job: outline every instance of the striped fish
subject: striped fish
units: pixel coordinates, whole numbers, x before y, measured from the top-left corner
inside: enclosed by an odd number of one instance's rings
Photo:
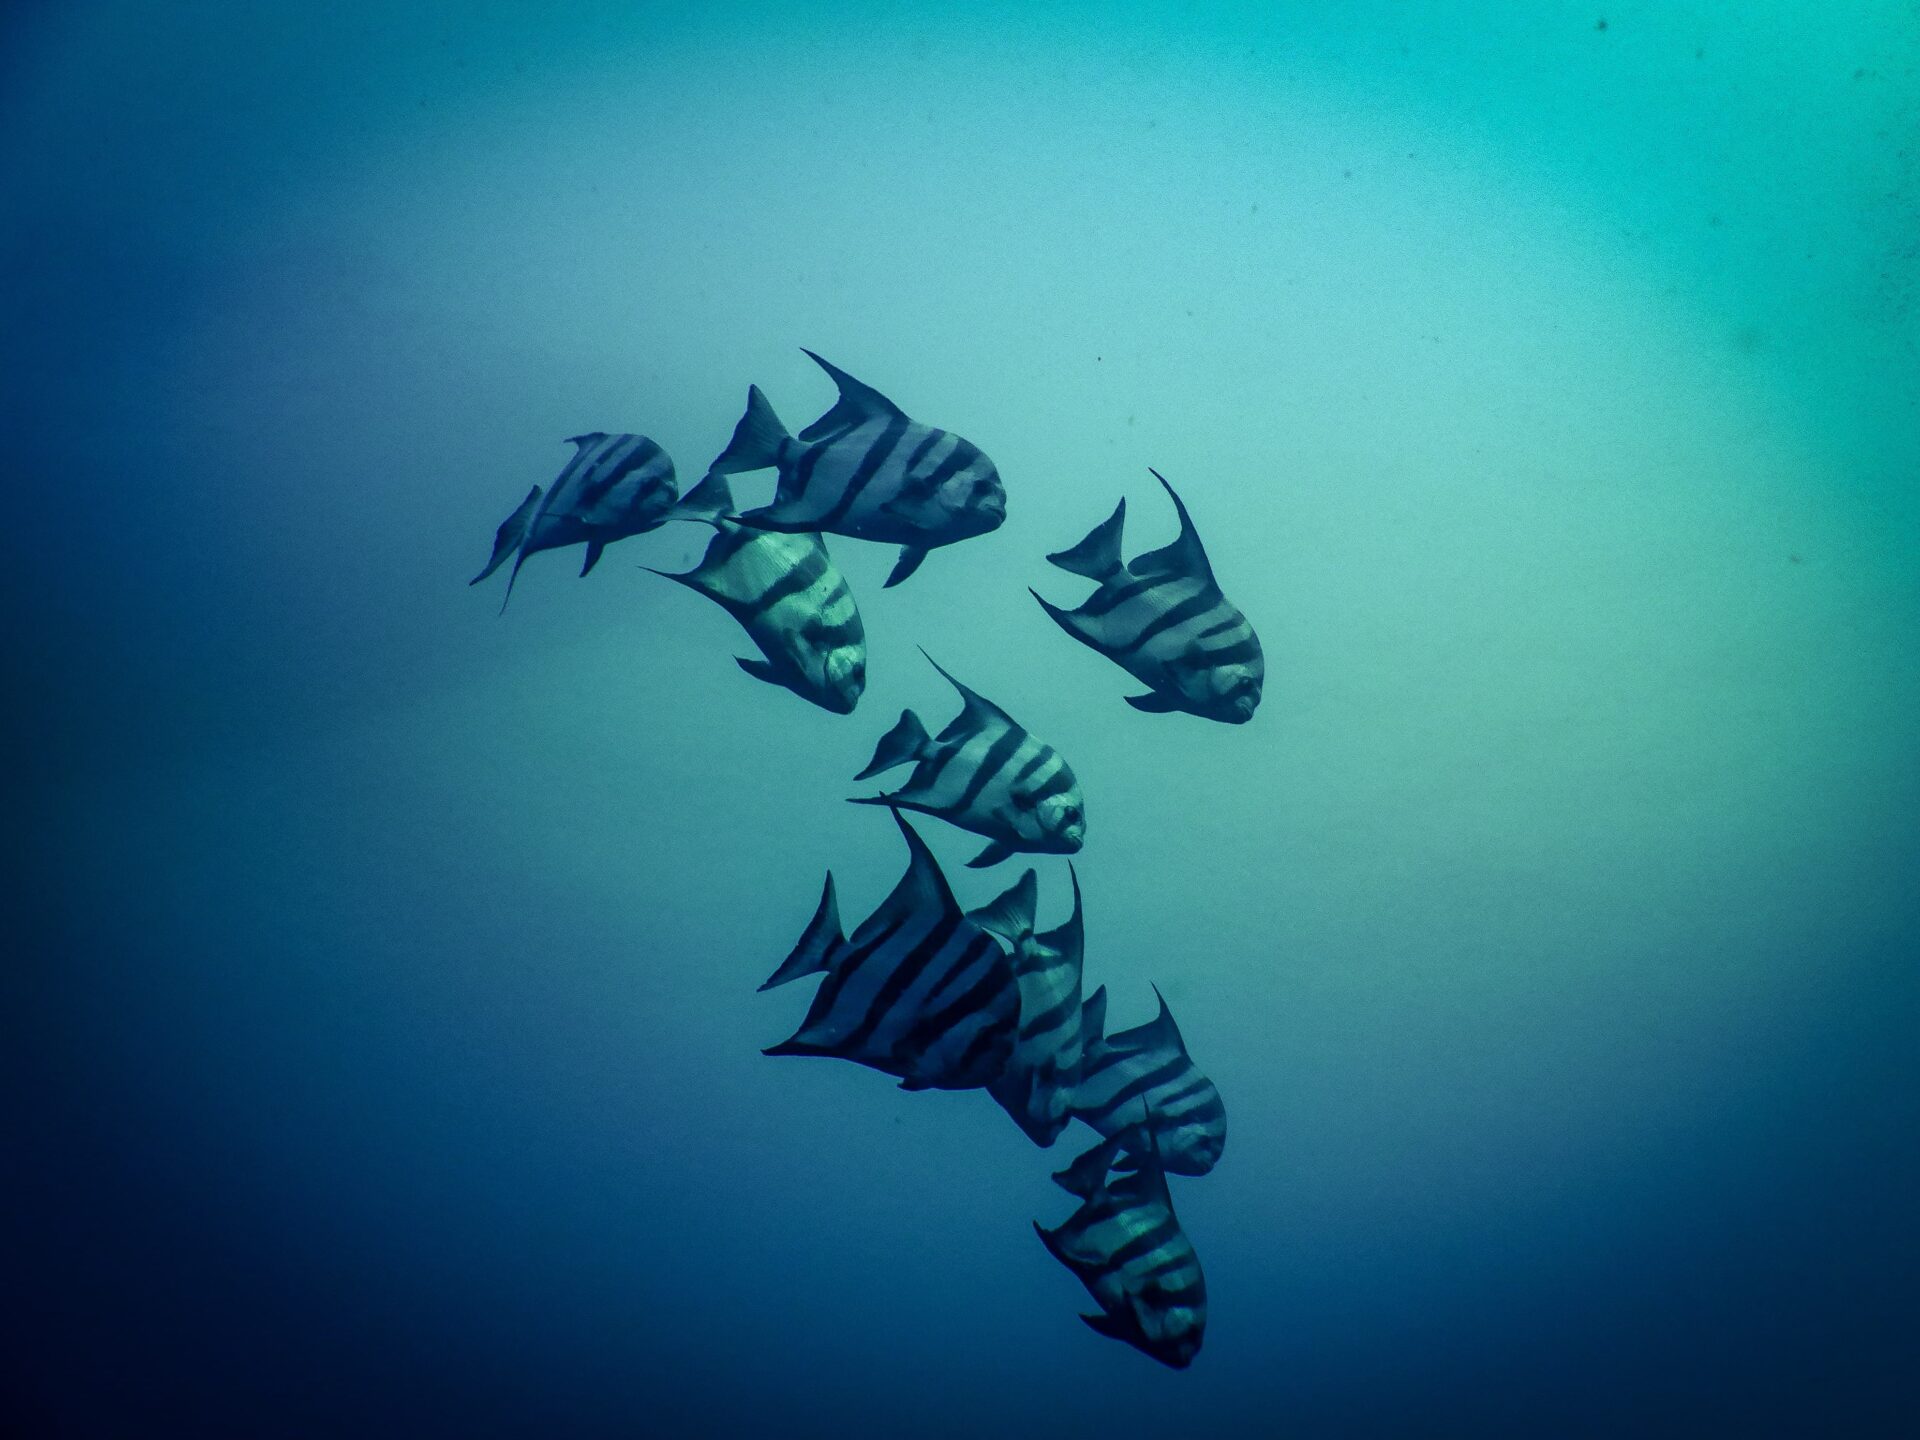
[[[1072,1113],[1109,1139],[1151,1119],[1156,1144],[1166,1168],[1173,1173],[1198,1176],[1210,1172],[1222,1154],[1226,1136],[1226,1111],[1216,1086],[1195,1067],[1163,996],[1157,1018],[1136,1028],[1103,1038],[1105,995],[1103,986],[1083,1006],[1081,1078],[1072,1098]]]
[[[737,658],[736,663],[750,676],[786,688],[833,713],[852,713],[865,684],[866,651],[863,624],[851,592],[817,533],[788,534],[751,529],[726,518],[734,505],[724,476],[709,476],[675,508],[674,518],[703,520],[717,529],[701,561],[692,571],[677,573],[654,570],[719,603],[744,627],[766,657],[760,660]]]
[[[1083,1201],[1077,1210],[1054,1230],[1033,1226],[1050,1253],[1078,1277],[1101,1309],[1081,1319],[1099,1334],[1127,1343],[1174,1369],[1190,1366],[1203,1342],[1207,1310],[1205,1281],[1195,1249],[1180,1225],[1150,1130],[1138,1128],[1099,1144],[1054,1178]],[[1122,1152],[1127,1150],[1130,1167],[1111,1173]]]
[[[1246,723],[1259,705],[1265,666],[1259,641],[1243,614],[1222,595],[1184,504],[1158,471],[1150,471],[1174,501],[1181,531],[1174,543],[1122,565],[1120,550],[1126,505],[1123,497],[1112,516],[1072,549],[1047,555],[1051,564],[1099,583],[1099,589],[1075,611],[1065,611],[1031,591],[1047,613],[1070,635],[1117,663],[1149,687],[1149,694],[1125,697],[1136,709],[1156,713],[1177,710],[1232,724]]]
[[[988,1087],[989,1093],[1036,1144],[1049,1147],[1071,1120],[1070,1108],[1081,1071],[1082,969],[1084,947],[1081,896],[1073,866],[1068,866],[1073,888],[1073,913],[1063,926],[1042,934],[1035,932],[1037,889],[1035,872],[1029,868],[1015,885],[990,904],[969,914],[969,919],[1013,945],[1011,963],[1019,987],[1020,1018],[1011,1058],[1001,1078]]]
[[[876,797],[855,797],[853,803],[888,805],[933,815],[990,840],[986,848],[966,864],[975,868],[999,863],[1016,852],[1075,853],[1082,847],[1085,827],[1083,798],[1072,771],[1054,748],[1037,740],[1002,710],[953,678],[928,656],[929,662],[962,695],[963,709],[935,740],[912,710],[905,710],[896,725],[881,739],[869,764],[854,778],[859,781],[911,761],[915,768],[903,789]]]
[[[508,599],[524,559],[539,551],[585,542],[587,551],[580,575],[592,571],[608,543],[655,529],[665,522],[678,497],[674,466],[662,447],[644,435],[592,433],[569,438],[577,451],[548,491],[535,486],[511,516],[498,527],[489,563],[469,584],[487,579],[511,555],[517,557],[508,583]]]
[[[761,990],[816,973],[825,974],[803,1024],[792,1038],[763,1052],[769,1055],[818,1055],[845,1058],[900,1078],[904,1089],[966,1089],[989,1085],[1000,1077],[1011,1054],[1019,1013],[1019,988],[1001,945],[962,914],[933,855],[897,810],[894,816],[910,850],[910,866],[893,891],[848,940],[842,936],[832,875],[828,876],[820,905],[796,947]]]
[[[770,530],[821,531],[903,546],[886,587],[905,581],[934,548],[990,532],[1005,519],[1005,493],[995,466],[978,448],[955,434],[910,420],[893,402],[810,351],[804,351],[838,384],[838,403],[794,439],[757,386],[750,388],[747,410],[710,472],[731,473],[778,467],[778,485],[773,503],[738,518]]]

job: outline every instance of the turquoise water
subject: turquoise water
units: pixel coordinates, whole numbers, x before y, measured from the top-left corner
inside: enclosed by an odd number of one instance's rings
[[[6,567],[25,945],[11,964],[21,1168],[7,1201],[29,1329],[9,1390],[42,1434],[1521,1435],[1913,1433],[1916,819],[1920,30],[1913,7],[1393,4],[1295,6],[629,7],[422,6],[296,17],[258,6],[40,8],[3,21],[0,153],[13,516]],[[799,1022],[803,996],[753,992],[804,927],[831,866],[851,923],[900,873],[893,827],[841,797],[900,707],[944,720],[952,701],[916,644],[1062,749],[1087,791],[1087,970],[1122,1027],[1149,1019],[1157,982],[1231,1115],[1220,1167],[1173,1185],[1212,1292],[1206,1350],[1177,1375],[1079,1325],[1086,1297],[1030,1233],[1072,1207],[1047,1179],[1090,1135],[1038,1152],[982,1094],[904,1094],[867,1069],[758,1054]],[[726,616],[637,567],[687,568],[705,537],[684,526],[623,542],[582,582],[574,551],[532,559],[509,607],[467,586],[501,518],[587,428],[647,432],[696,480],[757,382],[796,427],[832,399],[804,344],[984,447],[1007,479],[1009,520],[883,592],[891,549],[834,543],[866,616],[872,679],[848,719],[741,676]],[[1074,603],[1086,587],[1043,563],[1128,497],[1129,554],[1174,532],[1149,464],[1174,481],[1268,655],[1264,706],[1245,728],[1129,711],[1127,677],[1057,632],[1024,591]],[[923,826],[969,904],[1018,875],[961,871],[976,842]],[[1065,917],[1065,866],[1044,858],[1041,923]]]

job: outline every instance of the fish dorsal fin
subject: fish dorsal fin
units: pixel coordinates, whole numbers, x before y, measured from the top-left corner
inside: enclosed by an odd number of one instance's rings
[[[827,412],[800,432],[798,439],[807,444],[850,429],[871,418],[906,418],[897,406],[878,391],[851,376],[813,352],[802,350],[833,379],[839,390],[839,399]]]
[[[1153,1025],[1167,1044],[1184,1056],[1188,1054],[1184,1040],[1164,997],[1155,984],[1153,988],[1160,1007],[1159,1013]]]
[[[568,437],[563,443],[573,444],[581,450],[587,449],[599,443],[607,438],[607,432],[590,432],[584,434]]]
[[[1084,933],[1081,894],[1075,869],[1069,860],[1069,871],[1073,897],[1073,910],[1068,920],[1060,926],[1038,937],[1041,945],[1059,955],[1063,963],[1072,968],[1076,991],[1079,985],[1082,972],[1084,952]]]
[[[889,807],[908,846],[910,857],[908,869],[882,905],[881,909],[909,914],[926,908],[936,908],[945,913],[959,910],[957,903],[935,857],[916,831],[909,825],[898,807]]]
[[[962,714],[942,734],[974,733],[988,722],[996,722],[1010,728],[1020,728],[1015,721],[996,705],[957,680],[920,647],[924,657],[961,695],[963,702]]]
[[[1081,1034],[1083,1046],[1090,1050],[1094,1045],[1103,1042],[1107,994],[1103,984],[1084,1000],[1081,1009]]]
[[[1155,470],[1149,471],[1161,483],[1174,503],[1181,526],[1179,536],[1166,547],[1137,556],[1128,566],[1130,573],[1139,578],[1199,578],[1212,582],[1213,576],[1207,556],[1184,504],[1168,482]]]
[[[1018,946],[1033,934],[1037,901],[1037,877],[1034,869],[1027,869],[1014,885],[988,904],[968,913],[967,918],[980,927]]]
[[[1105,1042],[1109,1050],[1119,1052],[1163,1051],[1169,1054],[1187,1055],[1183,1039],[1164,998],[1155,985],[1154,990],[1160,1006],[1158,1015],[1151,1021],[1108,1037]]]

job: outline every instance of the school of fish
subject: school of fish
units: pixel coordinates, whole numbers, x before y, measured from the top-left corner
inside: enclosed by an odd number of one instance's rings
[[[1044,1248],[1085,1286],[1096,1309],[1080,1316],[1091,1329],[1179,1370],[1194,1361],[1207,1325],[1206,1287],[1198,1257],[1176,1214],[1168,1177],[1207,1175],[1224,1152],[1227,1113],[1217,1088],[1195,1064],[1163,996],[1155,1019],[1109,1034],[1104,986],[1083,994],[1086,931],[1079,871],[1068,861],[1072,914],[1053,930],[1038,930],[1039,881],[1033,868],[996,898],[967,910],[905,812],[934,817],[987,842],[968,867],[992,867],[1018,854],[1076,856],[1086,842],[1086,800],[1064,756],[927,656],[960,697],[961,711],[934,736],[911,708],[880,739],[856,783],[911,765],[899,788],[847,799],[889,811],[909,856],[894,890],[847,936],[831,872],[812,920],[761,990],[819,977],[800,1028],[764,1054],[846,1059],[894,1077],[903,1089],[984,1090],[1037,1146],[1051,1147],[1077,1120],[1098,1138],[1053,1178],[1079,1205],[1053,1229],[1033,1224]],[[499,528],[478,585],[512,559],[506,594],[534,552],[584,544],[583,578],[610,544],[681,520],[713,529],[703,559],[689,572],[653,571],[720,604],[761,652],[735,661],[745,673],[839,715],[854,713],[867,681],[866,635],[853,593],[827,551],[826,534],[900,547],[884,589],[908,579],[934,550],[991,533],[1006,519],[1005,485],[988,456],[960,435],[913,420],[880,391],[806,350],[836,386],[839,398],[825,414],[793,436],[756,385],[729,442],[683,499],[668,454],[646,435],[591,432],[569,439],[576,451],[549,488],[536,485]],[[1170,545],[1122,560],[1125,499],[1079,543],[1045,559],[1098,587],[1073,611],[1034,597],[1062,630],[1123,668],[1147,689],[1125,698],[1136,710],[1247,724],[1261,701],[1265,659],[1251,624],[1223,594],[1185,504],[1159,471],[1150,471],[1172,501],[1180,531]],[[777,472],[774,500],[761,508],[737,509],[727,476],[767,469]]]

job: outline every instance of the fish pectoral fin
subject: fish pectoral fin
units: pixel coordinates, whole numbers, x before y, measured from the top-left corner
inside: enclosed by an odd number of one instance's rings
[[[781,683],[771,664],[763,659],[735,657],[737,665],[746,673],[754,678],[773,684]]]
[[[1147,713],[1166,713],[1179,710],[1181,706],[1173,699],[1161,693],[1151,691],[1143,695],[1124,697],[1127,703],[1137,710]]]
[[[993,840],[980,853],[966,862],[967,868],[984,868],[1001,863],[1010,858],[1015,852],[1011,846],[1002,841]]]
[[[927,549],[909,545],[903,546],[893,569],[884,583],[882,588],[890,588],[903,582],[917,570],[929,553]]]

